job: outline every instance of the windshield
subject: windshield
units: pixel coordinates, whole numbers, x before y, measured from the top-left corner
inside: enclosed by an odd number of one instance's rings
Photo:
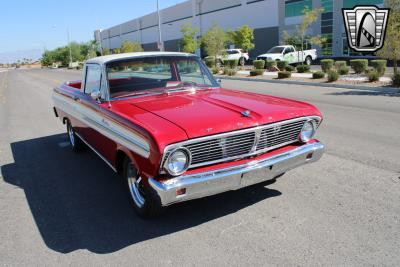
[[[217,87],[218,84],[204,65],[197,57],[188,57],[158,56],[154,57],[138,58],[114,62],[107,64],[106,70],[110,93],[111,98],[121,97],[131,95],[139,95],[145,93],[159,93],[166,89],[181,88],[186,86],[207,87]]]
[[[279,54],[283,52],[284,48],[285,47],[275,47],[271,48],[268,52],[269,53],[277,53]]]
[[[226,50],[226,53],[229,54],[239,54],[239,51],[235,50]]]

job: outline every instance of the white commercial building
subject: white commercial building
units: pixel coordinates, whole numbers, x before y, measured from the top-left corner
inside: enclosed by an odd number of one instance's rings
[[[310,29],[308,35],[315,35],[319,34],[325,36],[329,42],[319,51],[323,56],[332,56],[339,57],[353,54],[348,47],[343,24],[341,9],[345,7],[350,7],[361,4],[371,4],[382,5],[383,0],[250,0],[189,0],[160,11],[162,39],[166,51],[180,51],[180,40],[182,36],[180,30],[182,25],[188,23],[199,30],[199,36],[206,31],[215,23],[227,30],[233,30],[242,25],[248,25],[254,29],[256,48],[249,52],[252,57],[265,52],[273,46],[278,45],[283,31],[294,32],[301,19],[302,11],[305,6],[311,8],[324,7],[324,13]],[[96,40],[101,43],[102,48],[114,49],[120,47],[124,40],[139,42],[146,51],[158,50],[158,19],[157,12],[155,12],[106,29],[94,31]]]

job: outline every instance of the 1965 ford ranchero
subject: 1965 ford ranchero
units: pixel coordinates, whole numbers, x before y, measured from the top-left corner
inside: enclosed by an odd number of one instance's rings
[[[55,115],[67,126],[68,137],[73,151],[79,151],[88,146],[92,149],[115,171],[123,177],[132,205],[140,216],[149,217],[159,214],[167,205],[237,189],[277,178],[290,169],[319,160],[324,151],[324,145],[312,138],[323,117],[316,107],[306,103],[266,95],[223,89],[198,57],[190,54],[163,52],[143,52],[97,57],[86,62],[81,82],[68,82],[55,89],[53,95]]]

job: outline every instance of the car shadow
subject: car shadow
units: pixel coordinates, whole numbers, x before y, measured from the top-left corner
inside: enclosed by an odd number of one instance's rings
[[[91,151],[75,154],[70,150],[67,142],[66,135],[59,134],[40,138],[16,142],[10,144],[15,162],[1,167],[2,176],[6,182],[19,187],[24,190],[30,209],[44,242],[50,249],[63,253],[67,253],[80,249],[86,249],[92,252],[101,254],[114,252],[132,244],[162,236],[195,226],[235,212],[270,197],[280,196],[281,192],[261,186],[255,186],[206,198],[183,203],[170,207],[162,217],[151,220],[145,220],[138,218],[130,205],[119,177],[98,157]]]

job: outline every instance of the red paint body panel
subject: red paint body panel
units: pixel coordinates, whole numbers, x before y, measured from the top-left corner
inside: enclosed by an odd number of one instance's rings
[[[257,126],[304,116],[322,116],[318,109],[307,103],[264,95],[224,89],[207,89],[194,92],[179,92],[168,94],[127,98],[99,104],[80,90],[80,82],[72,82],[55,89],[55,94],[60,94],[72,99],[76,99],[77,104],[90,109],[105,118],[133,132],[145,140],[150,144],[150,153],[148,158],[141,156],[90,128],[83,122],[66,113],[57,108],[60,119],[68,118],[76,130],[92,146],[111,164],[115,167],[117,150],[124,151],[135,163],[139,168],[143,178],[156,177],[163,179],[159,174],[160,163],[164,149],[167,145],[193,138]],[[225,167],[245,162],[253,159],[247,159],[217,164],[187,171],[187,173],[191,173]],[[297,143],[258,156],[257,158],[263,158],[296,147]],[[250,111],[250,117],[245,117],[240,113],[246,110]]]

